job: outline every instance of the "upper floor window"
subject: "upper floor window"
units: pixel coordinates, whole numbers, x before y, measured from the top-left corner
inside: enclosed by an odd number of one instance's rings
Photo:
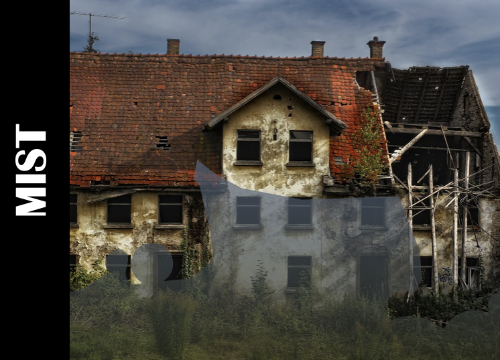
[[[312,225],[312,198],[288,198],[288,225]]]
[[[183,195],[159,195],[159,224],[183,224]]]
[[[260,226],[260,213],[261,201],[260,197],[236,197],[236,225],[249,225]]]
[[[290,131],[289,140],[289,162],[312,162],[312,151],[313,131]]]
[[[77,194],[70,194],[70,223],[76,224],[77,222]]]
[[[131,195],[129,194],[107,199],[107,224],[114,223],[131,224]]]
[[[363,198],[361,204],[361,226],[370,226],[381,227],[385,226],[385,198]]]
[[[237,138],[236,161],[249,161],[260,162],[260,130],[237,130]]]

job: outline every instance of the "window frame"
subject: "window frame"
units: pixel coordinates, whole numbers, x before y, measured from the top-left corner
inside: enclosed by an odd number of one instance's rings
[[[288,162],[285,166],[315,166],[313,162],[313,153],[314,135],[312,130],[289,130],[288,149]],[[301,143],[306,142],[311,144],[310,160],[291,160],[291,153],[292,143]],[[310,133],[311,135],[310,139],[292,139],[291,133],[293,132]]]
[[[110,266],[119,267],[124,267],[126,268],[125,273],[125,277],[128,282],[129,281],[131,280],[131,255],[121,255],[123,254],[118,255],[114,254],[114,255],[107,254],[105,258],[105,266],[109,273],[113,272],[109,270],[107,260],[109,256],[127,256],[127,264],[125,265],[112,265]],[[122,278],[121,278],[119,279],[122,280],[126,280]]]
[[[414,256],[413,261],[413,272],[415,273],[415,268],[420,268],[420,272],[423,269],[430,269],[430,274],[431,282],[430,287],[427,283],[426,286],[429,289],[433,289],[434,277],[433,270],[434,272],[434,260],[432,256],[418,256],[419,260],[420,260],[420,266],[416,266],[415,264],[415,260],[417,256]],[[422,265],[422,258],[432,259],[431,260],[431,264],[429,265]],[[419,284],[418,282],[417,287]]]
[[[235,209],[236,207],[235,215],[235,219],[233,228],[236,229],[262,229],[262,225],[261,220],[262,198],[259,196],[237,196],[235,200]],[[252,224],[248,224],[238,223],[238,209],[241,208],[258,208],[258,219],[259,219],[258,223]],[[238,199],[240,199],[241,198],[254,198],[259,200],[259,204],[257,205],[238,205]]]
[[[106,218],[106,224],[105,228],[133,228],[133,225],[131,221],[132,205],[132,194],[125,194],[111,198],[106,199],[106,211],[107,209]],[[130,221],[127,222],[109,221],[109,214],[110,206],[129,206],[129,213]],[[116,199],[122,197],[130,197],[130,202],[128,203],[117,203],[113,204],[112,202],[110,205],[110,200]]]
[[[290,268],[303,268],[308,270],[309,280],[309,285],[305,287],[308,291],[309,290],[311,289],[312,277],[312,256],[308,255],[291,255],[287,256],[287,288],[286,286],[287,291],[292,292],[296,292],[299,288],[300,290],[300,286],[296,287],[292,286],[290,286]],[[290,258],[308,258],[309,262],[309,265],[290,265]]]
[[[70,227],[78,227],[78,208],[77,204],[78,200],[78,194],[74,193],[70,193],[70,223]],[[76,219],[75,220],[77,221],[71,221],[72,220],[71,216],[72,212],[71,207],[74,206],[76,215],[75,214]],[[75,200],[76,201],[72,202],[72,197],[75,196]]]
[[[236,150],[235,148],[236,155],[236,159],[233,165],[248,165],[259,166],[263,165],[261,160],[262,150],[262,140],[261,142],[262,136],[260,129],[237,129],[236,140]],[[258,142],[259,146],[259,155],[258,160],[247,160],[239,159],[239,152],[238,150],[239,146],[239,142]],[[240,134],[245,132],[258,132],[258,139],[252,138],[239,138]]]
[[[303,230],[311,230],[314,228],[313,225],[313,198],[311,197],[288,197],[287,200],[287,223],[285,227],[287,229],[296,230],[294,229]],[[311,222],[308,224],[302,224],[290,223],[290,207],[295,208],[302,208],[309,207],[310,209],[310,216]],[[310,200],[310,205],[290,205],[290,199]]]
[[[475,289],[481,289],[480,278],[480,270],[481,268],[479,264],[479,258],[477,257],[466,257],[466,263],[473,259],[476,260],[476,265],[472,266],[471,266],[467,264],[466,268],[467,272],[465,281],[467,286],[470,288]],[[462,268],[462,257],[458,257],[458,274],[459,278],[461,278]],[[471,287],[470,282],[470,280],[472,276],[472,271],[475,271],[474,277],[476,278],[476,285],[473,287]],[[459,284],[461,284],[460,280],[459,279]]]
[[[387,199],[384,197],[370,197],[368,198],[361,198],[360,201],[360,229],[387,230],[386,223],[387,225],[386,213],[387,203]],[[376,209],[381,209],[383,216],[382,224],[364,224],[363,219],[363,209],[367,208]],[[370,205],[362,204],[368,199],[374,199],[381,200],[383,204],[381,205]]]
[[[183,195],[175,194],[158,194],[158,225],[161,227],[180,227],[184,228],[184,197]],[[174,206],[179,206],[180,204],[181,221],[180,223],[176,222],[162,222],[161,217],[161,207],[162,205],[171,206],[176,205]],[[178,196],[182,197],[180,203],[161,203],[160,197],[162,196]]]

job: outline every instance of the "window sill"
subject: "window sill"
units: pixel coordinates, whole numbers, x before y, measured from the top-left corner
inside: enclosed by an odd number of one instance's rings
[[[78,223],[70,223],[70,228],[79,228],[79,227]]]
[[[154,227],[154,229],[185,229],[186,227],[185,225],[179,224],[155,224]]]
[[[364,225],[359,227],[360,230],[364,230],[379,231],[386,231],[389,229],[385,226],[374,226]]]
[[[117,223],[115,224],[108,224],[104,225],[103,229],[133,229],[134,227],[134,225],[132,224],[122,223],[124,224]]]
[[[287,288],[285,291],[286,294],[295,294],[299,292],[300,288]],[[305,288],[307,292],[311,292],[311,288]]]
[[[243,160],[239,160],[234,162],[233,161],[233,166],[263,166],[263,164],[261,161]]]
[[[234,225],[233,228],[235,230],[258,230],[262,229],[262,227],[259,223],[259,225],[253,225],[247,224],[249,225],[237,224],[239,225]]]
[[[288,167],[315,167],[315,164],[312,162],[290,162],[285,165]]]
[[[285,224],[285,229],[290,230],[314,230],[314,226],[312,225],[302,224],[304,225],[299,225],[287,224],[286,226]]]

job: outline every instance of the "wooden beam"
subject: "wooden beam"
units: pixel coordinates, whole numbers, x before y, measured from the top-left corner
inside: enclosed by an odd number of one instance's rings
[[[409,288],[409,292],[412,292],[413,288],[414,275],[413,270],[413,244],[412,240],[413,234],[412,232],[413,224],[412,197],[412,166],[411,161],[408,165],[407,184],[408,182],[408,220],[409,230],[408,234],[409,240],[409,256],[410,272],[409,277],[410,283]]]
[[[468,201],[468,194],[467,194],[469,187],[469,178],[470,156],[470,152],[467,152],[466,155],[464,173],[464,182],[465,194],[466,198],[463,203],[462,236],[462,278],[465,285],[467,269],[466,258],[466,249],[467,227]]]
[[[452,136],[459,136],[478,137],[482,137],[484,133],[480,132],[461,131],[447,130],[442,130],[444,131],[438,130],[433,130],[430,129],[427,131],[427,135],[443,135],[443,132],[444,132],[445,135]],[[396,127],[392,127],[391,131],[394,133],[399,133],[416,134],[420,133],[423,129],[400,128]]]
[[[396,151],[392,154],[389,160],[389,164],[391,164],[407,150],[421,138],[428,130],[429,129],[424,129],[416,136],[406,145],[399,151],[396,152]]]
[[[455,195],[454,199],[453,222],[452,236],[453,244],[453,286],[455,290],[458,283],[458,250],[457,246],[458,242],[457,236],[458,226],[458,203],[459,199],[458,182],[458,169],[454,168],[454,189]],[[456,297],[456,292],[454,292],[454,297]]]
[[[434,196],[430,196],[431,218],[431,237],[432,247],[433,269],[433,288],[436,296],[439,297],[439,282],[437,264],[437,251],[436,236],[435,217],[434,200]],[[433,170],[432,163],[429,167],[429,193],[432,194],[433,192]]]

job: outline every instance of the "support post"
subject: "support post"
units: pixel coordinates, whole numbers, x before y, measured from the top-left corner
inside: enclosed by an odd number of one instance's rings
[[[465,198],[463,204],[463,210],[462,233],[462,252],[461,250],[462,256],[462,276],[463,284],[465,284],[467,271],[466,252],[467,225],[468,204],[469,198],[468,200],[469,177],[470,156],[470,152],[466,152],[465,164],[464,171],[464,178]]]
[[[431,218],[431,234],[432,248],[433,270],[433,288],[436,296],[439,296],[439,283],[437,265],[437,247],[436,240],[435,217],[435,213],[434,196],[430,196]],[[433,170],[432,163],[429,167],[429,191],[431,195],[433,192]]]
[[[458,205],[459,200],[458,195],[459,197],[458,182],[458,169],[454,168],[454,199],[453,222],[452,236],[453,242],[453,276],[454,298],[456,295],[456,289],[458,285],[458,213],[459,203]]]
[[[414,279],[413,266],[413,258],[412,225],[413,221],[412,200],[412,167],[411,162],[408,165],[407,181],[408,189],[408,226],[409,228],[408,233],[409,255],[409,282],[410,280],[409,289],[409,294],[413,292]],[[409,299],[409,295],[408,297],[407,301]]]

